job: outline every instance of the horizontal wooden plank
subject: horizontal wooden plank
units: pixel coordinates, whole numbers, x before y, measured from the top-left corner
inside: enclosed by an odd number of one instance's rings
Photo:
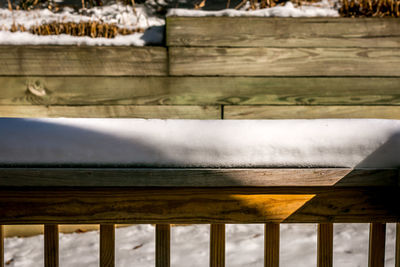
[[[361,105],[365,104],[382,105],[400,105],[400,78],[340,77],[317,78],[293,77],[72,77],[68,76],[48,77],[40,77],[30,76],[26,77],[2,76],[0,80],[0,105],[114,105],[227,105],[231,104],[240,105],[266,104],[277,105]]]
[[[381,188],[303,188],[279,188],[208,188],[166,188],[162,189],[126,188],[97,188],[87,189],[77,188],[73,189],[57,188],[22,190],[4,189],[0,190],[0,224],[8,224],[58,223],[62,224],[81,223],[234,223],[294,222],[309,223],[334,222],[394,222],[400,220],[400,192],[398,188],[389,187]]]
[[[392,48],[233,48],[211,47],[169,47],[170,75],[188,75],[199,76],[203,75],[240,76],[400,76],[398,69],[400,66],[400,49]]]
[[[78,117],[93,118],[144,118],[148,119],[152,118],[167,119],[221,119],[221,108],[218,106],[163,106],[159,105],[153,106],[113,105],[79,106],[55,106],[25,105],[21,106],[15,105],[0,105],[0,117],[19,117],[32,118],[55,117],[70,117],[74,118]]]
[[[391,119],[400,119],[400,106],[224,106],[224,119],[311,119],[334,118],[368,118]]]
[[[239,47],[400,47],[400,20],[393,18],[378,19],[374,18],[273,18],[248,17],[167,17],[167,46],[216,46]]]
[[[371,186],[378,187],[399,187],[399,171],[395,169],[358,169],[336,168],[274,169],[264,169],[260,168],[250,169],[191,169],[159,168],[155,169],[147,168],[0,168],[0,187],[102,187],[225,187],[240,186],[263,187],[267,186],[272,187],[290,186],[295,187],[311,186],[334,187],[367,187]]]
[[[0,46],[0,56],[1,60],[0,69],[0,75],[70,75],[87,76],[106,75],[111,76],[130,75],[165,75],[167,70],[167,60],[166,49],[161,47],[112,47],[90,46]]]

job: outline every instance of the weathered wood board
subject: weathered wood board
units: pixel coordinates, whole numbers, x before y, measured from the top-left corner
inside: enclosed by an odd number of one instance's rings
[[[312,119],[335,118],[341,119],[342,118],[365,118],[388,119],[400,119],[400,106],[234,106],[224,106],[223,118],[226,119]]]
[[[141,106],[135,105],[104,105],[82,106],[56,106],[30,105],[23,105],[19,106],[15,105],[0,105],[0,117],[17,117],[32,118],[55,117],[65,117],[78,118],[82,117],[87,118],[142,118],[149,119],[153,118],[164,119],[221,119],[221,106],[172,106],[150,105]]]
[[[374,77],[300,77],[296,78],[292,77],[76,77],[64,76],[50,77],[36,76],[20,77],[0,76],[0,105],[142,105],[366,105],[400,105],[400,78]]]
[[[400,183],[399,173],[398,169],[362,169],[340,168],[299,168],[267,169],[263,168],[243,169],[196,169],[184,168],[180,169],[174,168],[99,168],[49,168],[9,168],[0,168],[0,187],[46,187],[50,188],[59,187],[233,187],[237,186],[252,187],[302,187],[306,186],[315,187],[398,187]]]
[[[90,46],[0,46],[0,75],[44,75],[48,76],[55,75],[99,76],[103,75],[114,76],[155,76],[165,75],[167,71],[167,59],[166,48],[162,47],[112,47]]]
[[[236,48],[214,47],[169,47],[169,74],[179,76],[205,76],[209,75],[214,76],[386,76],[399,77],[400,73],[398,70],[400,66],[400,49],[396,48],[262,48]]]
[[[346,222],[356,223],[367,222],[395,222],[400,220],[400,192],[398,187],[379,188],[249,188],[179,188],[160,188],[156,189],[148,188],[95,188],[85,189],[81,188],[69,189],[62,188],[40,189],[2,189],[0,193],[0,224],[24,224],[47,223],[72,224],[77,223],[232,223],[294,222],[299,223]]]
[[[373,18],[277,18],[243,17],[167,17],[167,46],[212,46],[235,47],[400,47],[400,20],[393,18],[378,19]]]

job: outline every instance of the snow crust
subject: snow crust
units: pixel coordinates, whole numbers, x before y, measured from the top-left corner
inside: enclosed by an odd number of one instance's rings
[[[102,119],[29,119],[1,118],[0,124],[0,165],[102,165],[144,167],[323,167],[345,167],[396,168],[400,167],[400,120],[348,119],[286,120],[186,120]]]
[[[209,263],[209,225],[192,225],[186,226],[171,227],[171,266],[180,267],[206,267]],[[248,225],[228,225],[226,227],[226,266],[235,267],[249,266],[254,267],[263,267],[263,225],[256,224]],[[290,267],[305,267],[316,266],[317,236],[316,224],[281,224],[280,258],[281,266]],[[150,267],[154,266],[154,238],[154,227],[150,225],[135,225],[116,229],[116,266],[133,266]],[[363,267],[368,265],[368,224],[334,224],[334,267]],[[82,233],[60,234],[60,266],[67,267],[99,267],[99,235],[97,231]],[[5,239],[5,259],[9,267],[24,267],[43,266],[43,235],[26,238],[20,238],[14,237]],[[387,230],[385,260],[385,266],[394,267],[395,243],[395,224],[387,224]]]
[[[138,46],[142,46],[148,44],[161,44],[163,40],[163,27],[166,21],[152,13],[154,12],[143,6],[134,7],[117,4],[90,8],[84,14],[80,14],[72,9],[65,7],[62,12],[55,13],[47,9],[37,9],[29,11],[19,10],[15,10],[11,11],[5,8],[0,8],[0,45],[37,45],[41,44],[62,45],[116,45],[127,46],[131,45]],[[149,31],[144,33],[136,33],[129,35],[119,35],[112,39],[102,38],[79,37],[63,34],[62,35],[42,36],[35,35],[28,32],[10,32],[9,30],[13,24],[18,25],[22,25],[27,29],[33,26],[52,22],[102,22],[116,25],[121,28],[134,29],[149,29]]]
[[[275,6],[275,7],[249,11],[232,9],[228,9],[217,11],[191,10],[193,9],[170,9],[167,15],[168,16],[199,17],[214,16],[241,17],[338,17],[339,15],[338,10],[330,8],[328,4],[321,6],[305,6],[295,7],[291,2],[287,2],[284,6]]]

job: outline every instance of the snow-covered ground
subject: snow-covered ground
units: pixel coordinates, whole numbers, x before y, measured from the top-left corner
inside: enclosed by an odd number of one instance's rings
[[[79,13],[71,8],[66,7],[60,12],[55,13],[47,9],[37,9],[29,11],[15,10],[11,11],[5,8],[0,8],[0,44],[27,45],[52,44],[63,45],[127,45],[142,46],[148,44],[160,44],[163,40],[165,19],[155,15],[152,10],[143,6],[134,7],[117,4],[105,6],[92,8],[83,13]],[[32,34],[28,32],[10,32],[12,25],[22,25],[27,29],[33,26],[52,22],[62,23],[71,22],[101,22],[110,24],[114,24],[120,28],[135,29],[149,29],[144,33],[136,33],[128,35],[119,35],[112,39],[102,38],[79,37],[64,34],[58,35],[41,36]]]
[[[178,226],[172,227],[171,238],[171,266],[178,267],[206,267],[209,263],[209,225],[192,225],[190,226]],[[147,267],[154,266],[154,227],[150,225],[136,225],[116,229],[116,266],[121,267],[134,266]],[[226,232],[226,266],[232,267],[255,266],[263,267],[263,225],[227,225]],[[316,266],[316,225],[308,224],[281,224],[280,266],[287,267],[309,267]],[[369,228],[368,224],[335,224],[334,231],[334,267],[367,267],[368,251],[368,234]],[[82,233],[60,234],[60,267],[97,267],[99,258],[99,235],[97,231]],[[5,238],[5,259],[7,267],[30,267],[43,266],[43,235],[24,238]],[[395,224],[388,224],[386,243],[386,267],[394,267],[395,233]]]
[[[333,8],[333,3],[325,0],[317,4],[306,6],[294,6],[292,2],[288,2],[283,6],[277,6],[270,8],[261,9],[257,10],[251,10],[247,11],[245,10],[227,9],[215,11],[208,11],[188,9],[172,9],[168,11],[168,16],[179,16],[194,17],[215,16],[219,16],[238,17],[242,16],[249,17],[339,17],[338,9]]]
[[[240,10],[230,9],[220,9],[227,3],[219,1],[205,5],[212,10],[193,10],[193,8],[187,8],[190,1],[186,0],[181,5],[186,8],[172,8],[180,5],[174,5],[172,3],[155,1],[153,5],[149,4],[136,5],[135,7],[118,4],[110,4],[91,8],[81,12],[68,7],[61,8],[59,12],[54,12],[47,9],[36,9],[28,11],[18,10],[9,10],[5,7],[0,8],[0,45],[42,45],[46,44],[57,45],[106,45],[137,46],[162,44],[164,37],[164,32],[165,18],[159,14],[158,10],[162,8],[169,10],[167,16],[241,16],[274,17],[335,17],[339,16],[336,5],[336,0],[324,0],[321,2],[304,6],[294,6],[290,1],[283,6],[251,11],[246,11],[248,8],[244,5]],[[10,32],[12,25],[22,26],[26,29],[46,23],[51,23],[53,22],[59,23],[74,22],[100,22],[117,25],[119,28],[136,29],[140,28],[147,31],[143,33],[136,33],[128,35],[119,35],[112,39],[102,38],[79,37],[64,34],[43,36],[35,35],[29,32]]]

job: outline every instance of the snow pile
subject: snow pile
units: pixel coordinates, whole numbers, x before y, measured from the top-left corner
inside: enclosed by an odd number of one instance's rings
[[[64,7],[61,12],[55,13],[47,9],[37,9],[28,11],[18,10],[9,11],[7,8],[0,8],[0,45],[43,45],[47,44],[54,45],[107,45],[130,46],[157,45],[162,45],[164,37],[164,31],[165,19],[161,18],[157,15],[154,7],[142,5],[138,5],[135,7],[116,4],[90,8],[80,13],[68,7]],[[185,8],[179,9],[169,9],[167,16],[174,16],[243,16],[266,17],[335,17],[339,16],[337,8],[334,8],[335,0],[324,0],[321,2],[306,6],[295,7],[291,2],[287,2],[284,6],[280,6],[252,11],[246,11],[244,7],[239,10],[232,9],[228,9],[217,11],[206,11],[189,9]],[[119,28],[136,29],[149,29],[144,33],[136,33],[128,35],[120,35],[113,39],[101,38],[80,37],[63,34],[46,36],[40,35],[35,35],[28,32],[10,32],[12,25],[21,25],[28,29],[33,26],[37,26],[45,23],[88,22],[93,22],[93,21],[111,24],[116,24]],[[166,9],[169,7],[167,3],[164,3]]]
[[[179,267],[184,266],[198,267],[209,266],[209,225],[194,225],[187,226],[172,227],[171,234],[171,266]],[[253,266],[251,267],[263,266],[263,225],[226,225],[226,266],[234,267]],[[150,267],[154,266],[154,227],[149,225],[135,225],[116,230],[116,266],[133,266]],[[316,226],[309,224],[281,224],[280,258],[281,266],[290,267],[305,267],[316,266]],[[368,224],[335,224],[334,231],[334,267],[360,267],[368,265]],[[78,234],[60,234],[60,266],[69,267],[94,267],[99,266],[99,235],[97,231]],[[26,238],[5,238],[5,260],[9,267],[22,267],[43,266],[43,235]],[[394,267],[395,229],[395,224],[388,224],[387,230],[385,267]]]
[[[17,10],[10,11],[4,8],[0,9],[0,44],[5,45],[9,44],[18,45],[33,45],[46,44],[69,45],[129,45],[142,46],[148,44],[161,44],[163,40],[163,27],[165,20],[156,16],[152,11],[143,6],[132,7],[118,4],[108,5],[109,6],[96,7],[89,9],[82,15],[70,8],[64,8],[61,12],[55,13],[47,9],[38,9],[29,11]],[[100,22],[114,24],[120,28],[135,29],[147,29],[152,28],[148,32],[142,33],[136,33],[129,35],[120,35],[113,39],[101,38],[80,37],[63,34],[62,35],[42,36],[35,35],[28,32],[10,32],[12,25],[22,25],[27,29],[33,26],[54,22],[62,23],[71,22]]]
[[[202,120],[88,119],[33,119],[1,118],[0,123],[0,164],[7,165],[93,165],[147,167],[349,167],[396,168],[400,167],[400,121],[392,120],[357,119],[283,120]]]
[[[303,6],[295,7],[291,2],[287,2],[284,6],[274,6],[276,7],[262,9],[249,11],[232,9],[228,9],[217,11],[189,10],[191,9],[170,9],[167,15],[170,16],[196,17],[215,16],[240,17],[242,16],[247,17],[338,17],[339,15],[338,10],[334,9],[330,6],[328,2],[322,2],[327,3],[320,6]]]

